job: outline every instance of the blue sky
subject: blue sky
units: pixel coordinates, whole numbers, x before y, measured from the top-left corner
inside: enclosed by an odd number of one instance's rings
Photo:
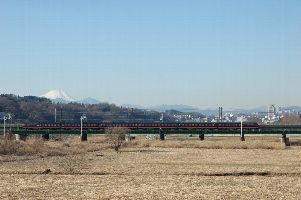
[[[185,1],[179,0],[102,0],[72,1],[50,0],[46,1],[30,0],[1,0],[0,5],[0,57],[1,81],[0,93],[12,93],[22,95],[40,95],[52,89],[62,89],[75,98],[93,97],[103,101],[120,104],[127,103],[143,105],[176,104],[187,104],[203,107],[222,106],[256,106],[274,103],[278,105],[301,105],[300,79],[301,71],[301,1],[297,0],[189,0]]]

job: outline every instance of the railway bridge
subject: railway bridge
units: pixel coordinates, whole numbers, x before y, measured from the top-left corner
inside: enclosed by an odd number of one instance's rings
[[[160,139],[164,140],[166,134],[181,134],[198,135],[200,140],[204,140],[206,135],[238,135],[243,142],[245,139],[245,135],[280,135],[282,138],[282,142],[289,145],[289,140],[286,135],[301,135],[301,125],[259,125],[253,122],[233,123],[161,123],[86,123],[81,125],[72,123],[73,124],[52,123],[54,124],[39,124],[15,126],[11,129],[11,133],[16,134],[19,138],[24,139],[29,135],[41,135],[45,140],[49,139],[51,134],[57,134],[80,135],[82,141],[87,141],[87,136],[92,135],[105,134],[105,130],[109,128],[125,128],[131,130],[131,134],[140,135],[144,135],[155,134],[160,135]]]

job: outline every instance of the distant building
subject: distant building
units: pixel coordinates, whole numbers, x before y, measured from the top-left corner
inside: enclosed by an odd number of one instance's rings
[[[269,105],[268,108],[268,117],[267,115],[269,121],[270,120],[271,120],[275,118],[276,114],[276,109],[275,105],[271,104],[273,105]]]
[[[268,107],[268,111],[267,114],[262,120],[263,123],[268,124],[273,124],[279,121],[280,117],[278,112],[277,114],[277,110],[275,106],[276,105],[271,104],[273,105],[269,105]]]

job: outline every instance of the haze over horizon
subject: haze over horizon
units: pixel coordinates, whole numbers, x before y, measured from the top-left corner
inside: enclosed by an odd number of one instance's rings
[[[53,89],[59,89],[65,91],[76,99],[92,97],[105,102],[120,104],[133,104],[147,106],[166,104],[180,104],[207,107],[222,105],[226,107],[253,107],[271,104],[282,105],[301,105],[301,95],[298,91],[300,82],[301,66],[301,1],[294,0],[288,1],[280,0],[252,1],[224,0],[202,1],[191,0],[187,1],[168,0],[164,1],[93,1],[29,1],[5,0],[0,2],[0,22],[1,26],[0,43],[0,70],[2,71],[0,93],[11,93],[19,95],[32,95],[39,96]]]

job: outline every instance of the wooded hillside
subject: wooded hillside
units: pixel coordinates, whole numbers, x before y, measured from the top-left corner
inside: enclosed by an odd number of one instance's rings
[[[129,108],[119,107],[113,104],[106,103],[102,103],[91,105],[86,105],[78,103],[70,103],[66,104],[60,103],[53,103],[49,99],[32,96],[28,96],[22,97],[10,94],[2,94],[0,97],[0,112],[11,113],[13,117],[14,121],[25,123],[44,122],[55,122],[55,109],[57,122],[79,122],[80,116],[84,113],[86,114],[89,121],[97,122],[128,121],[159,121],[161,115],[159,112],[149,111],[142,110]],[[165,119],[168,120],[168,117]]]

